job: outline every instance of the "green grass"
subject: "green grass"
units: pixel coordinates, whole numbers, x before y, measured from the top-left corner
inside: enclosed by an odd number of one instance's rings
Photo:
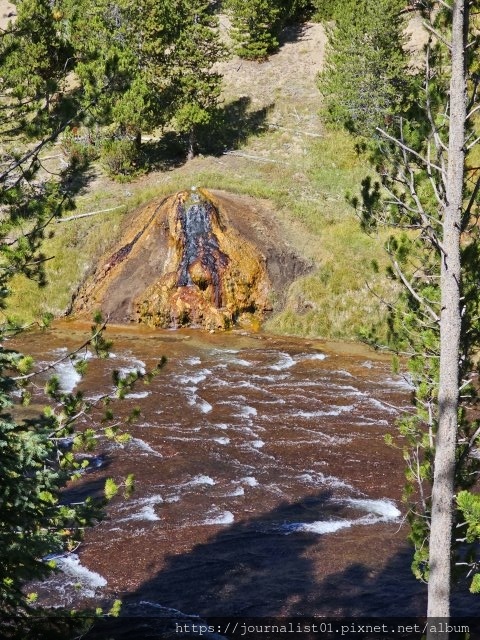
[[[239,193],[270,201],[298,253],[311,261],[315,268],[311,273],[293,283],[287,293],[285,308],[266,322],[266,329],[279,333],[302,336],[355,339],[363,328],[368,328],[382,318],[384,311],[380,302],[370,291],[369,286],[388,298],[389,284],[372,267],[372,260],[385,264],[381,238],[371,238],[361,232],[355,213],[346,202],[346,192],[356,192],[368,169],[355,152],[352,141],[343,132],[328,132],[322,137],[302,141],[303,148],[290,156],[284,152],[286,133],[273,130],[253,137],[239,152],[266,158],[272,161],[258,161],[240,156],[202,157],[173,170],[159,174],[156,182],[146,176],[122,185],[104,180],[100,186],[79,199],[77,213],[103,209],[123,204],[126,208],[88,218],[55,225],[55,237],[45,243],[45,253],[53,258],[46,264],[48,284],[43,290],[22,278],[15,279],[7,313],[19,320],[30,321],[47,312],[60,316],[68,306],[72,294],[103,253],[118,239],[125,214],[155,197],[186,189],[193,185]]]
[[[55,236],[44,243],[43,251],[49,259],[45,266],[48,284],[40,289],[36,283],[28,280],[24,277],[16,277],[11,284],[11,294],[6,314],[21,322],[31,322],[46,313],[51,313],[56,316],[62,315],[67,307],[76,288],[86,274],[110,245],[112,238],[118,237],[123,211],[119,210],[107,214],[55,225]]]

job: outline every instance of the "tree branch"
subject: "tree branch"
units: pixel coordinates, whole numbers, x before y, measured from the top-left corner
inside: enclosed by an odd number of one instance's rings
[[[396,273],[401,280],[404,285],[412,296],[426,311],[435,323],[438,323],[440,319],[439,317],[426,301],[417,293],[401,269],[397,261],[392,257],[392,265]]]
[[[96,215],[103,213],[114,211],[127,206],[127,205],[123,204],[114,207],[101,210],[94,211],[92,212],[79,214],[71,216],[64,218],[59,218],[56,220],[57,224],[79,219]]]
[[[396,138],[392,136],[387,133],[382,129],[380,127],[376,127],[376,131],[380,133],[387,139],[391,141],[405,151],[413,155],[417,158],[424,164],[432,167],[438,171],[443,175],[443,169],[437,165],[430,162],[418,153],[411,148],[401,142]]]
[[[76,349],[68,353],[57,360],[51,363],[40,369],[30,373],[10,378],[15,381],[23,380],[21,381],[26,380],[52,369],[57,365],[63,362],[87,347],[91,344],[93,340],[97,337],[104,331],[106,327],[108,322],[108,317],[93,335],[92,335],[83,343]]]

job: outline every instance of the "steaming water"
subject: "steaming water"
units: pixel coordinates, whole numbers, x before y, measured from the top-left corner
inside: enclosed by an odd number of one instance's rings
[[[243,336],[206,336],[164,333],[115,338],[115,358],[89,360],[89,374],[82,382],[69,362],[55,369],[65,390],[82,389],[88,397],[97,397],[111,388],[111,370],[149,369],[165,354],[169,363],[147,388],[139,384],[115,411],[127,413],[138,405],[143,412],[127,446],[101,442],[102,465],[84,476],[85,492],[109,475],[119,479],[134,472],[136,491],[130,500],[115,499],[108,508],[108,518],[88,533],[77,554],[64,557],[59,563],[62,573],[39,591],[46,603],[82,606],[91,597],[124,597],[127,603],[154,602],[159,606],[206,615],[246,611],[258,615],[281,612],[296,615],[330,614],[340,611],[339,601],[333,604],[331,588],[323,598],[318,597],[326,580],[341,582],[351,566],[360,566],[380,577],[403,545],[401,492],[404,466],[399,452],[384,445],[383,436],[392,430],[395,418],[409,406],[406,380],[392,376],[388,362],[320,349],[302,342]],[[392,568],[392,586],[381,581],[366,585],[372,604],[362,601],[363,613],[372,614],[384,610],[387,592],[394,612],[402,613],[420,602],[406,556],[402,571]],[[42,362],[55,361],[66,335],[52,336],[50,351],[36,354]],[[33,353],[40,348],[33,337],[24,350]]]

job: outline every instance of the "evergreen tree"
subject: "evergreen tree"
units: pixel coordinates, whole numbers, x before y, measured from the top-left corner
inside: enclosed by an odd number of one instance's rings
[[[1,80],[3,89],[16,104],[16,120],[14,124],[17,132],[34,134],[50,116],[55,106],[55,99],[65,88],[67,73],[72,67],[72,49],[62,28],[61,14],[52,9],[52,3],[47,0],[23,0],[16,2],[18,14],[14,24],[10,24],[0,43],[0,54]]]
[[[75,56],[75,74],[80,84],[82,101],[95,105],[90,110],[91,123],[107,126],[116,133],[134,138],[142,131],[149,131],[165,122],[165,105],[161,100],[161,91],[163,80],[166,49],[171,41],[172,24],[175,15],[173,3],[153,3],[149,0],[133,4],[127,0],[119,0],[114,3],[104,0],[98,2],[63,0],[64,13],[70,40]]]
[[[352,132],[367,137],[373,134],[376,126],[383,126],[391,115],[398,112],[400,101],[405,99],[409,83],[408,64],[403,49],[405,42],[404,23],[400,16],[405,0],[380,0],[376,3],[369,0],[347,0],[338,6],[335,14],[336,22],[330,30],[326,68],[320,75],[319,82],[320,90],[324,97],[323,110],[330,122],[345,127]]]
[[[177,33],[167,59],[168,74],[172,89],[174,112],[174,122],[177,130],[188,135],[188,159],[194,158],[195,150],[195,133],[198,127],[208,125],[217,110],[221,89],[222,76],[213,70],[214,64],[225,56],[226,51],[219,39],[218,20],[211,10],[210,2],[206,0],[183,0]]]
[[[279,35],[287,22],[308,8],[309,3],[304,0],[227,0],[226,7],[232,20],[232,28],[231,35],[236,44],[235,53],[244,58],[251,59],[264,59],[277,50],[279,45]]]
[[[230,13],[232,25],[231,35],[236,44],[235,51],[239,56],[249,59],[260,59],[265,58],[277,49],[279,44],[278,38],[280,27],[282,10],[278,2],[270,0],[228,0],[227,7]]]
[[[339,119],[360,137],[360,147],[367,148],[378,179],[365,178],[360,199],[351,199],[361,214],[364,228],[373,233],[380,223],[395,228],[385,247],[391,259],[390,275],[401,287],[398,300],[389,301],[391,341],[398,353],[408,358],[408,368],[414,388],[414,413],[407,413],[399,423],[403,443],[407,482],[405,492],[415,553],[412,567],[416,576],[428,581],[428,617],[449,617],[451,576],[469,576],[471,591],[480,592],[480,581],[474,543],[480,537],[478,496],[469,492],[480,472],[480,463],[475,452],[480,443],[479,421],[473,417],[479,400],[475,383],[479,373],[476,355],[480,346],[478,275],[480,264],[478,226],[480,179],[472,155],[478,142],[478,41],[473,10],[479,3],[457,0],[450,5],[436,1],[417,3],[430,35],[421,62],[411,67],[407,92],[392,74],[371,87],[384,101],[387,117],[366,113],[364,106],[370,103],[361,77],[357,79],[351,71],[376,55],[358,47],[359,41],[344,22],[353,21],[353,14],[339,20],[335,43],[339,51],[331,49],[329,71],[332,76],[321,81],[332,113],[338,105]],[[393,69],[397,66],[395,25],[401,29],[398,19],[391,27],[392,44],[383,51],[393,50]],[[379,46],[366,26],[364,45],[374,50]],[[429,630],[427,638],[446,637]],[[371,2],[375,14],[379,4]],[[350,36],[358,45],[351,48]],[[384,60],[387,69],[391,68],[390,60]]]
[[[343,4],[342,0],[312,0],[312,8],[314,12],[314,19],[321,21],[326,21],[336,19],[337,11],[341,11]]]
[[[94,3],[84,0],[77,2],[64,0],[63,5],[66,27],[75,57],[75,77],[80,90],[73,94],[79,105],[90,105],[82,122],[95,133],[92,137],[111,174],[131,173],[135,168],[139,157],[142,131],[150,131],[160,124],[161,110],[152,109],[152,98],[155,88],[149,84],[139,56],[137,25],[134,21],[136,11],[132,4],[124,0],[113,3],[104,0]]]

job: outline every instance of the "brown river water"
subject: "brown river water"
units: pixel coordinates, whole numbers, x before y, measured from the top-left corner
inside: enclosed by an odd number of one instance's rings
[[[168,364],[149,386],[139,385],[116,410],[122,412],[139,405],[142,412],[128,445],[100,444],[95,470],[86,474],[77,495],[101,491],[105,478],[135,473],[136,489],[131,499],[115,498],[108,507],[106,519],[87,532],[84,541],[74,554],[58,559],[62,571],[39,589],[42,601],[52,606],[84,607],[122,597],[125,612],[166,613],[173,610],[189,616],[376,616],[424,615],[426,590],[410,573],[411,552],[405,541],[408,533],[401,496],[403,481],[403,463],[400,451],[386,446],[383,439],[402,410],[408,410],[410,395],[407,380],[392,374],[389,359],[356,345],[233,333],[211,334],[193,330],[153,331],[118,327],[112,329],[114,343],[109,360],[90,358],[87,376],[81,381],[68,361],[56,367],[65,390],[81,389],[92,399],[111,387],[111,371],[151,367],[165,354]],[[19,348],[36,356],[39,366],[53,361],[82,340],[83,325],[65,323],[46,333],[23,336]],[[457,614],[472,612],[470,601],[464,598],[455,603]]]

